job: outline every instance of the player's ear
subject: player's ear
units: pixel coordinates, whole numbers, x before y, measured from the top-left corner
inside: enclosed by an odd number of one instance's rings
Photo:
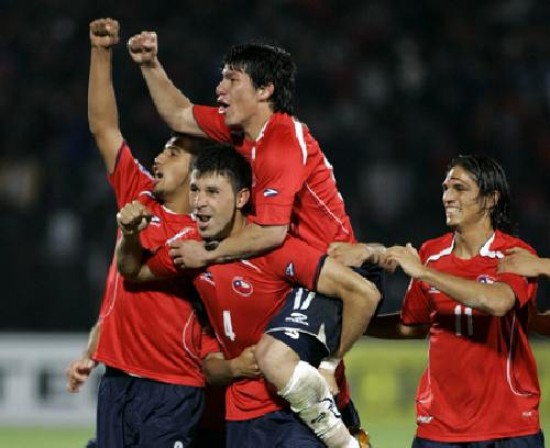
[[[239,209],[243,209],[249,202],[251,194],[249,189],[247,188],[243,188],[237,193],[236,198],[236,207]]]
[[[273,94],[274,90],[274,86],[271,82],[266,85],[259,88],[258,91],[259,100],[262,101],[266,101],[270,99]]]

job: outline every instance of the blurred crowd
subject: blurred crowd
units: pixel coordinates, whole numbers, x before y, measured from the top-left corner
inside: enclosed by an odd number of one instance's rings
[[[123,40],[144,29],[158,32],[161,61],[176,84],[181,85],[195,103],[214,103],[222,55],[232,43],[263,37],[278,42],[292,53],[298,65],[297,116],[311,128],[332,164],[359,239],[389,244],[411,242],[416,245],[445,231],[441,202],[441,183],[447,163],[456,154],[481,152],[496,157],[506,168],[514,196],[519,235],[545,256],[550,256],[550,41],[550,2],[538,0],[516,0],[441,2],[436,0],[398,1],[277,0],[273,1],[232,0],[96,1],[43,0],[31,7],[24,1],[0,0],[0,139],[1,269],[4,286],[0,330],[86,331],[95,320],[114,243],[116,206],[88,129],[86,108],[89,59],[88,23],[95,18],[109,16],[120,20]],[[123,133],[142,163],[148,167],[169,133],[153,107],[140,74],[121,41],[114,55],[114,77]],[[399,302],[405,285],[399,276],[391,284],[389,301]],[[540,307],[550,308],[550,289],[541,284]]]

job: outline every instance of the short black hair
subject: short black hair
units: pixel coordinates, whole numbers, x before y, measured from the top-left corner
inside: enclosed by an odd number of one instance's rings
[[[294,96],[296,72],[296,66],[290,53],[281,47],[270,43],[259,41],[254,41],[236,45],[229,49],[223,60],[223,65],[243,72],[249,75],[255,88],[265,87],[272,82],[274,91],[270,99],[270,103],[273,111],[295,115]]]
[[[178,132],[172,132],[169,141],[173,139],[172,146],[176,148],[181,149],[185,151],[193,156],[197,156],[202,150],[212,145],[211,141],[204,138]]]
[[[250,165],[246,158],[237,152],[233,146],[225,144],[213,144],[203,149],[194,159],[190,167],[195,172],[198,177],[208,174],[218,174],[228,177],[231,183],[234,192],[236,193],[243,189],[252,190],[252,170]],[[252,210],[252,205],[251,200],[242,210],[244,214],[249,214]]]
[[[517,226],[512,217],[511,197],[509,185],[504,169],[496,160],[486,155],[480,154],[475,154],[471,155],[460,155],[452,159],[447,168],[447,172],[458,165],[471,174],[478,186],[480,191],[480,200],[486,209],[487,205],[487,200],[493,196],[496,191],[498,194],[498,201],[490,208],[490,216],[492,227],[510,234],[516,234],[517,230]]]

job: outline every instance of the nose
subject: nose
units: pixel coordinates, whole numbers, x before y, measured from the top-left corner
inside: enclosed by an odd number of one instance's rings
[[[224,79],[221,79],[216,88],[216,95],[218,96],[224,94],[226,90],[225,91],[225,86]]]

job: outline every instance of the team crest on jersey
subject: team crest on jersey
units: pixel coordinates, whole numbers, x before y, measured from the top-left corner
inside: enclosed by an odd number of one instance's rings
[[[291,262],[286,266],[285,271],[285,275],[288,277],[294,277],[295,273],[295,270],[293,262]]]
[[[264,188],[263,195],[265,197],[274,197],[278,195],[279,194],[278,190],[271,188],[266,188],[265,190]]]
[[[485,284],[491,284],[495,282],[495,279],[492,277],[488,275],[479,275],[476,280],[480,283]]]
[[[247,297],[251,295],[253,291],[253,287],[251,282],[248,281],[241,277],[234,277],[232,283],[232,289],[238,294]]]

